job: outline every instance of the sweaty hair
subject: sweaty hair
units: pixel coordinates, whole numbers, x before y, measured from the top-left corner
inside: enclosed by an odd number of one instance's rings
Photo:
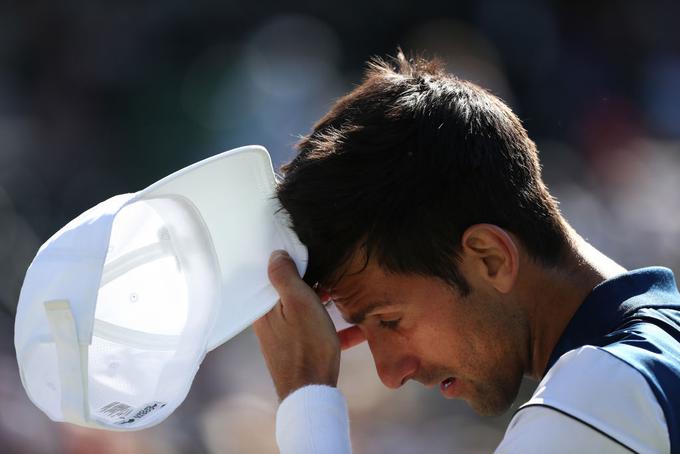
[[[292,227],[309,251],[309,263],[304,278],[308,284],[332,285],[341,275],[353,253],[363,249],[365,256],[389,272],[423,275],[442,279],[465,295],[470,289],[457,267],[463,232],[472,225],[480,223],[494,224],[516,235],[533,259],[547,265],[557,265],[566,244],[565,227],[556,203],[543,183],[536,147],[514,113],[500,99],[474,84],[447,74],[439,63],[422,59],[407,60],[400,51],[396,58],[389,60],[375,59],[370,62],[363,82],[335,103],[331,109],[297,145],[298,153],[292,161],[281,168],[283,179],[277,187],[277,196],[283,208],[290,214]]]

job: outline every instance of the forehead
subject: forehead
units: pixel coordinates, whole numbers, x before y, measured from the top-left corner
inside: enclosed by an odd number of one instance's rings
[[[371,316],[387,314],[409,314],[416,319],[423,319],[441,318],[446,310],[454,308],[457,297],[452,288],[439,279],[412,274],[390,273],[370,261],[366,268],[350,273],[346,273],[331,290],[331,297],[343,318],[350,323],[359,324]]]
[[[336,308],[347,322],[356,324],[361,315],[360,313],[368,303],[367,302],[374,298],[375,291],[380,287],[380,282],[376,267],[373,263],[366,262],[365,254],[361,249],[354,252],[346,264],[340,267],[338,274],[332,285],[321,285],[322,289],[327,293]]]
[[[349,315],[377,306],[393,305],[413,299],[435,279],[430,279],[420,276],[390,272],[379,266],[374,259],[366,261],[365,254],[361,253],[353,256],[340,279],[328,290],[332,299],[343,313]]]
[[[346,303],[346,300],[354,300],[368,293],[380,292],[380,288],[387,287],[387,283],[393,275],[384,271],[375,261],[371,259],[367,260],[365,251],[361,248],[351,255],[347,263],[341,267],[339,277],[332,286],[327,287],[331,295],[336,303]]]
[[[395,304],[390,289],[395,287],[389,284],[396,276],[390,276],[374,264],[369,262],[365,267],[350,268],[330,290],[330,295],[342,317],[351,324],[359,324],[363,322],[366,316],[381,308]]]

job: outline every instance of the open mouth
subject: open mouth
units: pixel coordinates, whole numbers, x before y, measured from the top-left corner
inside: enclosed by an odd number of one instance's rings
[[[453,377],[448,377],[448,378],[444,380],[440,383],[440,387],[442,391],[443,391],[449,388],[450,386],[454,384],[455,380],[455,378]]]
[[[461,393],[461,383],[454,377],[449,377],[444,380],[440,382],[440,392],[445,398],[450,399],[459,398]]]

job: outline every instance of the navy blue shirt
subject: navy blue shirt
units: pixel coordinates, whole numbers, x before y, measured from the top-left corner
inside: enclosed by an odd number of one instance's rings
[[[651,267],[632,271],[603,282],[594,288],[576,312],[555,347],[548,362],[546,373],[562,355],[571,350],[587,345],[600,347],[640,372],[649,385],[664,413],[670,438],[671,453],[680,454],[680,297],[672,271],[661,267]]]

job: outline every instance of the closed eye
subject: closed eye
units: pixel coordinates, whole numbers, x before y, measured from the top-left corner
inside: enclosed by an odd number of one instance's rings
[[[401,320],[399,317],[398,319],[390,320],[379,320],[379,325],[383,328],[394,330],[398,327],[399,323]]]

